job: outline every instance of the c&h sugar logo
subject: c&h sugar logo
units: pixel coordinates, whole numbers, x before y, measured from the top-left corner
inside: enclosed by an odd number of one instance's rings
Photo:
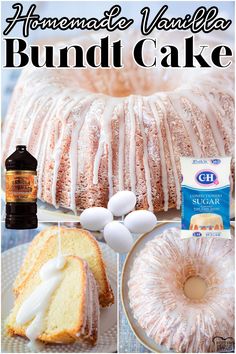
[[[206,170],[201,170],[196,173],[195,178],[196,182],[202,186],[206,186],[217,185],[219,184],[218,177],[216,173],[213,171],[208,169]]]

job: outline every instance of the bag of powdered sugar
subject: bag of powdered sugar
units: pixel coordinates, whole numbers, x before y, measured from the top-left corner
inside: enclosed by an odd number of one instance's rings
[[[230,167],[231,157],[207,158],[201,158],[184,157],[180,158],[182,178],[182,213],[181,238],[200,237],[208,237],[231,238],[230,233]]]

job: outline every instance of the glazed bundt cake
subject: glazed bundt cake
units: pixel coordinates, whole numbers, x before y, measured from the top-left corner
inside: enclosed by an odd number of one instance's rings
[[[30,151],[38,160],[38,198],[57,207],[61,206],[76,211],[93,206],[106,206],[109,198],[119,190],[132,190],[137,196],[137,207],[157,211],[174,207],[179,208],[181,200],[180,185],[180,156],[214,157],[219,156],[233,156],[234,130],[234,87],[232,69],[196,68],[186,70],[155,68],[143,69],[136,64],[132,57],[132,45],[141,39],[134,33],[127,34],[121,38],[126,49],[123,54],[124,69],[61,69],[37,68],[29,66],[23,70],[15,89],[4,125],[3,150],[4,159],[14,151],[17,137],[21,137]],[[98,34],[89,34],[73,40],[55,44],[55,52],[60,48],[77,43],[87,48],[98,40]],[[173,34],[163,33],[157,34],[158,46],[166,45]],[[180,53],[184,50],[184,34],[175,32],[175,41]],[[155,49],[146,45],[144,61],[150,62],[156,55]],[[194,40],[197,46],[198,35]]]
[[[80,229],[72,228],[60,227],[61,246],[63,254],[68,255],[72,255],[80,257],[86,261],[96,280],[98,286],[99,296],[99,300],[102,307],[109,306],[114,303],[114,297],[106,272],[106,267],[103,260],[102,254],[97,241],[88,231]],[[52,226],[41,231],[32,241],[25,258],[14,284],[14,291],[16,295],[18,295],[22,286],[32,271],[36,263],[40,263],[42,265],[40,260],[41,252],[45,252],[45,256],[48,260],[57,256],[58,248],[58,226]]]
[[[72,343],[76,341],[95,345],[98,337],[98,328],[100,319],[99,312],[99,305],[97,288],[95,279],[86,262],[78,257],[68,256],[66,259],[66,263],[62,273],[62,279],[57,287],[50,297],[46,311],[43,318],[43,323],[40,334],[36,338],[47,343]],[[38,262],[33,268],[28,279],[23,282],[20,293],[16,300],[13,308],[6,322],[6,327],[8,334],[12,335],[29,336],[27,330],[34,319],[32,318],[24,324],[19,323],[19,319],[24,305],[29,297],[36,289],[40,285],[41,281],[39,274],[40,266]],[[41,253],[41,263],[45,264],[46,260],[45,253]]]
[[[128,285],[129,291],[128,295],[131,309],[136,320],[146,333],[150,337],[157,343],[180,353],[206,353],[215,351],[214,337],[234,337],[234,241],[221,239],[180,239],[180,230],[176,228],[169,228],[160,235],[148,242],[136,257],[131,268]],[[192,297],[189,290],[193,291]]]

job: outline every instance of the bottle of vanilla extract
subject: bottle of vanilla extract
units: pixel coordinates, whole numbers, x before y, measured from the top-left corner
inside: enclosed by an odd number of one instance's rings
[[[18,143],[15,152],[7,158],[5,162],[6,170],[6,213],[5,226],[9,229],[30,229],[37,228],[38,224],[37,215],[37,165],[37,161],[27,150],[25,145]]]

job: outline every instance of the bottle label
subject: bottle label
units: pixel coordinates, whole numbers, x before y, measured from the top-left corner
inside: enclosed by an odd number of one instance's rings
[[[37,196],[37,171],[25,171],[6,171],[6,202],[36,202]]]

